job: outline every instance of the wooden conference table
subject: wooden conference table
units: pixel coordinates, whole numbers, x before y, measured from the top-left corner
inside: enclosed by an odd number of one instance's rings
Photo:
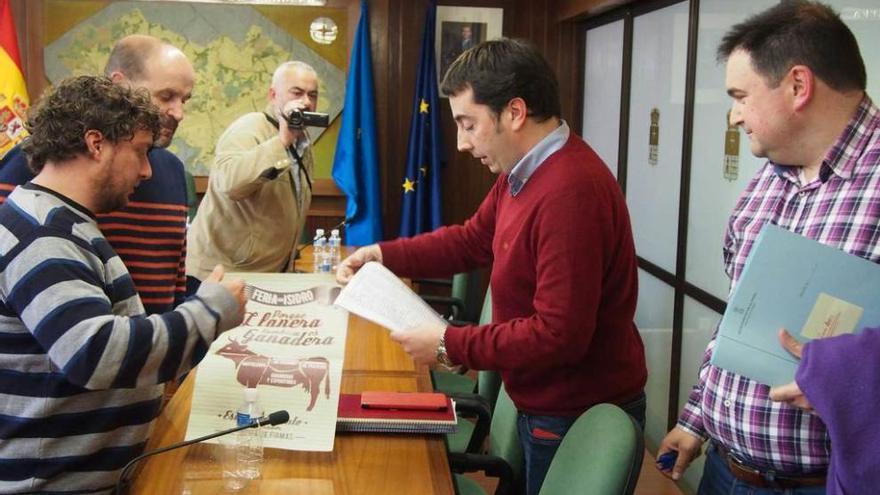
[[[337,433],[333,452],[301,452],[266,448],[262,479],[254,481],[237,493],[246,494],[367,495],[372,494],[448,494],[454,493],[443,436],[351,433]],[[341,387],[341,393],[355,393],[366,390],[431,391],[428,367],[418,366],[388,336],[388,331],[359,317],[350,315]],[[224,493],[218,445],[201,443],[155,456],[144,461],[129,493],[149,495],[159,494],[218,495]],[[148,451],[183,440],[187,425],[195,376],[191,373],[157,419]],[[303,257],[301,266],[311,267],[310,252]]]

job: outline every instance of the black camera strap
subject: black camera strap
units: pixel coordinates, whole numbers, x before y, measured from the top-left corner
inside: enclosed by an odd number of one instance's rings
[[[279,121],[267,113],[263,112],[264,115],[269,122],[277,129],[279,129]]]
[[[293,155],[297,163],[299,168],[302,172],[305,177],[310,193],[312,190],[312,184],[309,173],[307,169],[304,165],[302,159],[297,151],[295,146],[292,145],[288,147],[288,151]]]
[[[312,182],[309,173],[296,149],[296,145],[292,144],[287,146],[287,151],[293,156],[297,164],[299,170],[304,175],[310,192],[313,190]],[[267,113],[263,112],[264,115],[269,122],[277,129],[279,129],[279,121]],[[294,184],[293,179],[291,183],[292,187]],[[305,132],[304,128],[302,132]],[[293,173],[291,169],[291,174]]]

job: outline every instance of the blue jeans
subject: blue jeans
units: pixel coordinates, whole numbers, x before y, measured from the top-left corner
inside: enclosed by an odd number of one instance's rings
[[[706,452],[706,458],[704,470],[698,490],[698,495],[824,495],[826,491],[824,486],[813,486],[789,489],[756,488],[734,477],[727,465],[726,461],[719,453],[711,442]]]
[[[567,432],[578,417],[541,416],[519,413],[517,420],[518,433],[524,456],[525,467],[526,495],[538,495],[553,458]],[[641,393],[636,399],[620,407],[636,420],[639,425],[644,429],[646,400],[645,394]]]

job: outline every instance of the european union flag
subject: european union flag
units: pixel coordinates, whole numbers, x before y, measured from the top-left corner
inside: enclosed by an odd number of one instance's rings
[[[411,236],[422,232],[431,231],[441,226],[441,168],[444,162],[442,151],[442,140],[439,113],[439,102],[434,52],[435,20],[435,6],[433,2],[429,5],[426,17],[418,70],[417,83],[410,128],[405,176],[402,183],[403,192],[400,236]]]
[[[332,171],[332,175],[337,185],[348,197],[346,216],[348,220],[346,230],[346,244],[355,245],[371,244],[382,239],[378,157],[375,121],[375,112],[367,1],[362,0],[360,17],[351,54],[340,133],[338,138]]]

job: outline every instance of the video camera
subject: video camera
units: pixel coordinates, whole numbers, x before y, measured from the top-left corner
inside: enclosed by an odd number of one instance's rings
[[[294,110],[283,116],[284,120],[286,121],[289,129],[301,129],[308,126],[315,127],[321,127],[325,128],[330,125],[329,118],[329,114],[323,113]]]

